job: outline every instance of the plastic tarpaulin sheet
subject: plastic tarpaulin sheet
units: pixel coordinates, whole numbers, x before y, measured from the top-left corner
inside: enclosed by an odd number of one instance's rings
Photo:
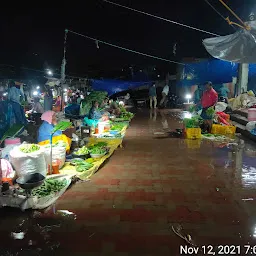
[[[97,91],[104,91],[108,92],[109,97],[110,96],[116,93],[131,89],[133,89],[137,88],[141,86],[149,83],[148,81],[146,82],[136,82],[130,81],[114,80],[106,79],[100,80],[96,80],[92,79],[91,81],[91,85],[94,90]]]
[[[183,68],[181,78],[179,84],[182,86],[184,86],[201,85],[208,81],[210,81],[214,84],[220,84],[232,82],[232,77],[236,77],[237,76],[238,68],[238,64],[220,60],[205,60],[207,61],[203,61],[195,63],[189,63],[184,65]]]
[[[239,63],[256,63],[256,21],[246,23],[251,27],[251,30],[242,29],[233,34],[225,36],[216,37],[214,38],[210,38],[203,40],[203,44],[210,55],[216,58],[223,60]]]

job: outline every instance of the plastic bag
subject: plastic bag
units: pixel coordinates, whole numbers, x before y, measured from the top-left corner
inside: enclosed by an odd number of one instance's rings
[[[35,173],[39,173],[45,176],[46,176],[46,164],[44,154],[44,150],[43,148],[39,146],[40,148],[39,150],[29,153],[23,153],[20,149],[21,145],[12,149],[9,154],[10,160],[17,173],[18,177],[21,177],[26,175]]]
[[[0,169],[1,174],[0,176],[3,178],[8,178],[13,179],[15,176],[15,172],[12,167],[9,161],[8,161],[4,159],[0,159],[1,168]]]
[[[65,147],[57,146],[53,146],[52,149],[52,161],[57,161],[59,165],[59,168],[62,168],[64,166],[66,158],[66,149]],[[45,146],[44,154],[47,167],[51,164],[51,150],[50,145],[46,145],[48,146]]]
[[[215,107],[215,111],[218,112],[222,112],[226,110],[227,106],[227,104],[223,102],[218,102]]]
[[[250,132],[254,129],[256,125],[256,121],[250,121],[252,122],[248,122],[246,125],[246,130]]]

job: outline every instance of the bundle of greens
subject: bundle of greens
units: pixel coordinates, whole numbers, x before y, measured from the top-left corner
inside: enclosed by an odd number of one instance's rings
[[[15,124],[13,125],[5,132],[3,136],[0,140],[1,141],[3,141],[8,138],[12,138],[16,136],[24,129],[24,125],[20,124]]]
[[[62,121],[58,123],[54,128],[52,132],[53,133],[54,133],[59,130],[62,131],[64,131],[72,126],[72,123],[70,122]]]
[[[191,118],[184,118],[183,122],[186,128],[200,128],[200,127],[203,123],[203,118],[202,120],[201,116],[197,115],[195,116],[194,116]]]
[[[116,123],[112,125],[110,130],[117,131],[121,131],[126,125],[123,123]]]
[[[61,180],[53,178],[49,178],[44,181],[43,185],[37,188],[32,190],[32,194],[33,196],[44,197],[54,193],[56,193],[60,191],[67,185],[67,180],[65,179]]]
[[[93,163],[91,162],[85,161],[81,159],[74,159],[71,161],[71,165],[72,164],[76,166],[76,171],[79,172],[83,172],[88,170],[93,167]]]
[[[75,153],[75,154],[79,156],[80,155],[85,155],[89,154],[89,151],[87,147],[86,146],[82,146],[84,147],[78,149]]]
[[[126,120],[129,121],[134,117],[134,114],[130,112],[128,112],[122,105],[120,108],[121,111],[120,118],[124,120],[125,122]]]
[[[35,144],[25,144],[21,146],[19,147],[21,148],[19,148],[21,152],[26,153],[31,153],[39,150],[40,148],[41,147]]]
[[[194,105],[190,106],[189,111],[191,113],[195,113],[196,111],[196,107],[197,106]]]
[[[207,109],[206,112],[207,116],[211,117],[213,120],[215,113],[214,107],[211,107]]]
[[[100,155],[105,153],[108,152],[109,148],[108,150],[107,143],[105,142],[99,142],[96,144],[94,144],[88,147],[88,151],[89,149],[90,154],[94,155],[95,154],[100,154]]]

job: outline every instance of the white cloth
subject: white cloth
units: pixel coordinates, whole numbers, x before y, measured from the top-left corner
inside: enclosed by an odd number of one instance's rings
[[[167,96],[169,92],[169,86],[167,85],[163,88],[162,93],[165,93]]]

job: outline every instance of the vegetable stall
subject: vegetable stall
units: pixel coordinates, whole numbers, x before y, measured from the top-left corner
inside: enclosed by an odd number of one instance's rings
[[[93,131],[85,141],[81,135],[83,129],[78,130],[75,135],[78,139],[78,143],[76,147],[72,149],[70,139],[63,139],[62,135],[54,137],[52,140],[37,144],[18,143],[12,146],[9,151],[5,155],[6,159],[0,159],[0,166],[2,181],[0,195],[0,207],[7,206],[21,208],[22,210],[29,209],[44,209],[52,204],[67,190],[71,183],[73,177],[77,177],[82,180],[88,180],[114,152],[117,148],[122,146],[122,142],[130,122],[134,115],[122,107],[119,119],[115,118],[109,121],[101,133]],[[64,130],[73,125],[69,122],[60,122],[52,132],[53,134],[55,130]],[[103,92],[100,97],[106,96]]]

